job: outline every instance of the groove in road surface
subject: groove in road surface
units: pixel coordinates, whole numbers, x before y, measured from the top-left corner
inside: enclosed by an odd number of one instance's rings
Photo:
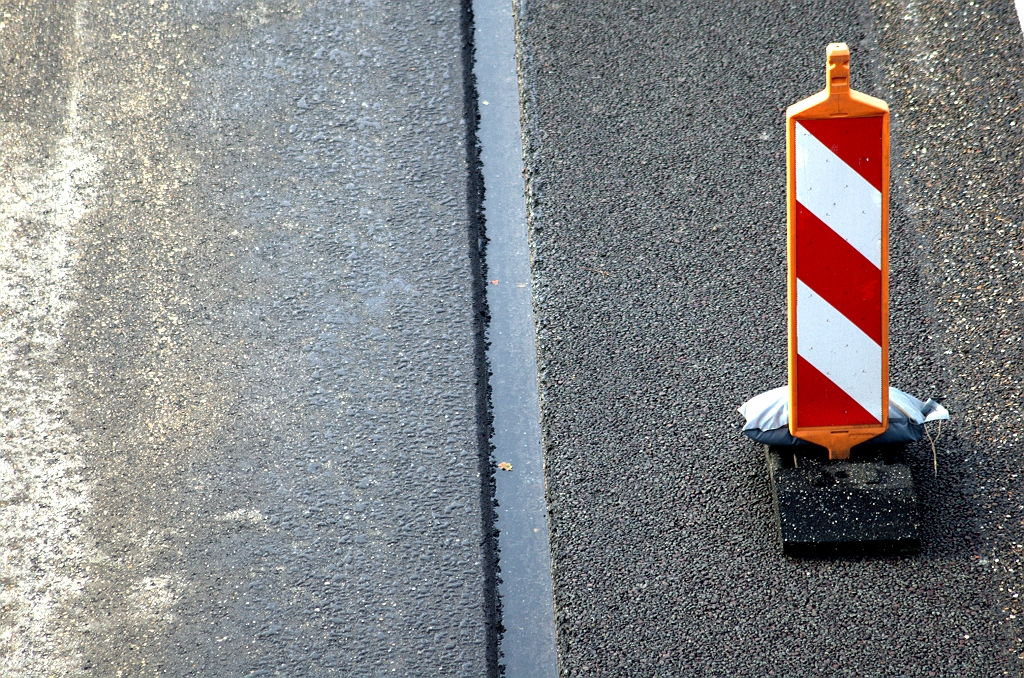
[[[487,236],[487,299],[490,315],[488,334],[495,462],[511,464],[511,470],[498,470],[495,480],[501,580],[498,587],[504,632],[498,645],[507,676],[557,676],[557,665],[542,453],[541,449],[534,321],[531,293],[517,77],[512,6],[509,0],[474,0],[473,5],[476,60],[474,67],[480,112],[479,136],[485,193],[483,209]]]

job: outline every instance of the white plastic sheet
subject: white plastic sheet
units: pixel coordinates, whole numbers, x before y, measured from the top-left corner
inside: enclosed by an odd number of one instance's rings
[[[747,419],[742,431],[756,441],[772,445],[800,445],[809,443],[793,437],[788,431],[789,409],[789,386],[783,386],[760,394],[752,398],[739,407],[738,411]],[[869,441],[880,444],[890,444],[914,442],[924,436],[924,423],[939,420],[949,420],[949,413],[943,406],[931,399],[922,401],[898,389],[889,387],[889,426],[886,432]]]

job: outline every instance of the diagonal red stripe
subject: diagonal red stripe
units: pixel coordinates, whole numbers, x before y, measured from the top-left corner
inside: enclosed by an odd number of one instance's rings
[[[856,249],[797,201],[796,206],[796,276],[881,346],[882,339],[881,271]]]
[[[882,191],[882,116],[873,117],[812,120],[802,120],[798,123],[878,190]]]
[[[798,355],[797,362],[795,422],[800,427],[816,427],[820,426],[839,427],[852,425],[880,423],[872,415],[827,377],[802,357]]]

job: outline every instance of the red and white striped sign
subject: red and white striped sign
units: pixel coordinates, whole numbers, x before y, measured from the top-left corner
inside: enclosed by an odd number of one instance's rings
[[[881,233],[882,117],[796,121],[796,248],[797,405],[800,427],[835,427],[882,423],[883,390]]]
[[[849,50],[845,44],[835,43],[827,46],[826,89],[787,109],[788,236],[789,240],[790,404],[789,429],[793,436],[828,447],[830,458],[847,459],[851,447],[885,431],[888,424],[888,374],[887,359],[888,270],[887,227],[889,160],[889,113],[886,103],[849,88]]]

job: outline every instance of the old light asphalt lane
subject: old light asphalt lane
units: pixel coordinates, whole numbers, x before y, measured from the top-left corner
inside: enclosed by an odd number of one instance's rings
[[[147,2],[41,2],[2,6],[0,232],[0,672],[4,675],[484,675],[495,662],[481,496],[477,372],[482,352],[467,184],[464,11],[457,1],[365,2],[296,0]]]

